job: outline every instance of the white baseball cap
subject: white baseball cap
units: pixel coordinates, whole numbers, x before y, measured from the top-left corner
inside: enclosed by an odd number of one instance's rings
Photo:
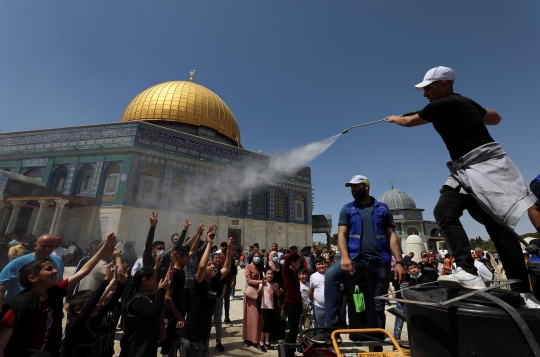
[[[346,188],[347,187],[349,187],[353,184],[359,184],[363,183],[368,185],[370,184],[368,178],[362,175],[354,175],[349,182],[345,183]]]
[[[454,72],[451,68],[442,66],[438,66],[427,71],[422,82],[413,87],[417,90],[421,90],[425,87],[434,82],[444,80],[453,81],[455,80],[455,76]]]

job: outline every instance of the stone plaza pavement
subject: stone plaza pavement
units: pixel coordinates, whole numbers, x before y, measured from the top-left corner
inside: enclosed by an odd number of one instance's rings
[[[214,328],[212,328],[212,334],[210,340],[209,356],[250,356],[255,355],[278,356],[277,350],[270,350],[266,353],[264,353],[254,347],[244,347],[242,337],[243,292],[245,285],[244,270],[239,268],[237,278],[237,284],[235,296],[230,305],[230,316],[232,325],[227,325],[223,324],[223,334],[222,343],[225,348],[225,352],[219,352],[215,347],[216,344]],[[391,313],[386,313],[386,330],[393,333],[395,318]],[[115,348],[116,356],[119,356],[120,352],[119,342],[122,335],[122,331],[118,330],[115,340]],[[343,348],[356,346],[348,339],[348,336],[343,335]],[[74,267],[66,267],[64,278],[68,277],[74,271]],[[403,325],[402,339],[407,340],[407,324]],[[367,347],[359,347],[354,350],[356,351],[362,350],[367,351]],[[392,347],[384,347],[385,350],[391,351]],[[298,352],[296,356],[301,356]],[[159,352],[157,356],[161,356]]]

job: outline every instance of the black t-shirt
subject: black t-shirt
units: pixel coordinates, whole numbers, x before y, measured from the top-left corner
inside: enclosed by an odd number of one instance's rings
[[[176,267],[173,271],[173,278],[171,284],[172,294],[171,298],[177,310],[180,311],[181,309],[181,305],[182,297],[184,289],[185,281],[185,273],[183,269],[176,269]],[[170,311],[167,307],[164,308],[164,314],[165,318],[170,319],[174,317]]]
[[[191,304],[187,320],[184,327],[181,331],[181,337],[182,337],[192,342],[203,341],[209,338],[211,334],[212,320],[216,299],[221,293],[220,286],[224,286],[220,283],[221,271],[217,271],[215,275],[210,282],[204,280],[199,283],[194,278],[193,285],[191,292]]]
[[[463,97],[455,92],[445,97],[430,103],[418,114],[421,118],[432,123],[435,129],[440,135],[446,145],[452,160],[456,160],[462,157],[470,151],[488,143],[494,142],[487,129],[482,119],[486,114],[486,110],[481,106],[469,98]]]

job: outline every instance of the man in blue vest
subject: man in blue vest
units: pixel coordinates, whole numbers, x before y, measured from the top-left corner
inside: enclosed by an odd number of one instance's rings
[[[528,213],[531,222],[537,231],[540,233],[540,174],[530,183],[531,192],[532,191],[538,199],[534,205],[529,208]]]
[[[344,185],[350,188],[355,201],[345,204],[341,211],[338,226],[338,247],[341,257],[337,262],[331,265],[325,274],[325,323],[327,327],[339,327],[340,305],[340,285],[347,277],[351,277],[357,274],[366,274],[369,281],[369,297],[367,303],[369,310],[370,327],[385,328],[385,300],[374,300],[375,296],[386,294],[389,286],[391,266],[391,260],[392,254],[397,262],[394,272],[396,279],[401,283],[406,273],[402,260],[402,253],[399,241],[395,231],[395,226],[392,215],[387,205],[378,201],[369,195],[370,184],[368,179],[361,175],[356,175]],[[318,343],[326,343],[330,336],[330,332],[324,332],[313,337],[312,341]]]

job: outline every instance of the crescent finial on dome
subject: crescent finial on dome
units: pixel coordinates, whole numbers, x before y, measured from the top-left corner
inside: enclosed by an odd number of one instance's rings
[[[195,70],[191,70],[190,73],[190,77],[189,81],[192,82],[194,81],[194,78]]]

